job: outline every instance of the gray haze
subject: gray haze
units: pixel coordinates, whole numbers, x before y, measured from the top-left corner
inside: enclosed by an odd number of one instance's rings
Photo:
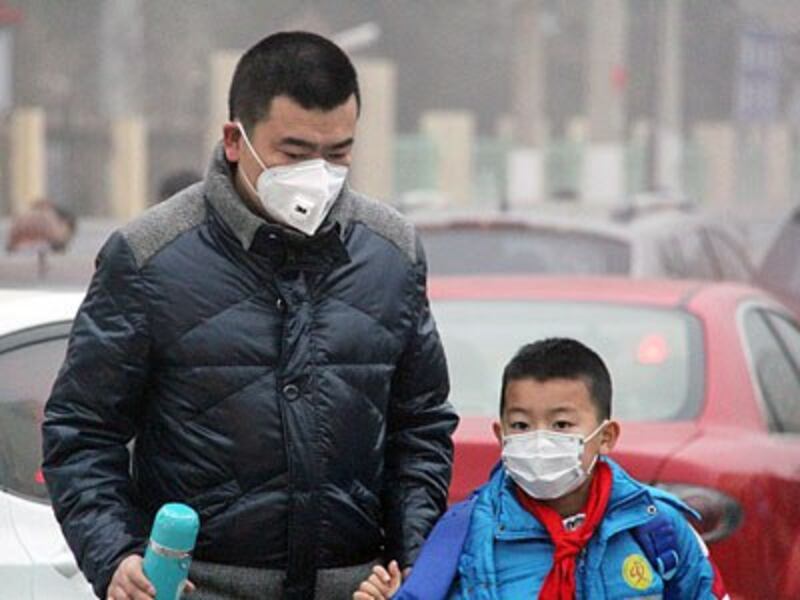
[[[778,215],[797,200],[800,189],[796,144],[800,110],[800,4],[791,0],[682,0],[673,31],[665,29],[667,2],[656,0],[593,2],[589,0],[334,0],[316,1],[234,0],[5,0],[0,7],[20,9],[22,20],[0,28],[13,31],[11,59],[0,65],[11,84],[10,106],[0,106],[0,215],[10,211],[9,116],[16,106],[43,107],[47,120],[47,188],[49,196],[82,215],[109,216],[109,122],[127,114],[143,115],[148,128],[147,192],[154,197],[163,176],[179,168],[204,169],[207,158],[206,134],[209,128],[210,58],[215,50],[244,49],[268,33],[287,28],[304,28],[331,35],[368,22],[380,30],[376,40],[351,52],[354,57],[392,60],[396,68],[395,177],[389,202],[401,203],[405,192],[433,185],[427,166],[418,124],[429,110],[470,111],[475,123],[474,179],[462,205],[508,202],[508,157],[515,148],[530,147],[544,151],[546,181],[536,199],[582,196],[572,152],[576,143],[619,142],[625,153],[624,194],[660,187],[657,163],[659,126],[681,143],[679,191],[695,200],[730,210]],[[729,154],[710,158],[700,146],[708,124],[723,125],[731,131]],[[749,71],[742,59],[746,44],[763,39],[776,53],[762,68]],[[778,128],[786,165],[778,179],[770,175],[772,131]],[[732,183],[717,183],[710,166],[715,160],[732,173]],[[608,47],[620,50],[619,60],[601,56]],[[752,88],[765,99],[747,103]],[[623,13],[615,14],[606,7],[618,4]],[[672,71],[663,65],[672,56]]]

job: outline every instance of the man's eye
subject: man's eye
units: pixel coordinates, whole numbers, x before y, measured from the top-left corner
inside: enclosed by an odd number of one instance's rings
[[[305,156],[302,154],[286,152],[284,150],[284,155],[293,160],[298,160],[303,158]]]

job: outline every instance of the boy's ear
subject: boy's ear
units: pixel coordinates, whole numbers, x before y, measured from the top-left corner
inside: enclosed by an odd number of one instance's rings
[[[621,429],[619,423],[614,420],[609,420],[605,425],[603,429],[600,433],[600,445],[599,452],[602,454],[609,454],[615,446],[619,437]]]
[[[500,446],[502,447],[503,434],[502,425],[499,421],[493,421],[492,426],[493,432]]]

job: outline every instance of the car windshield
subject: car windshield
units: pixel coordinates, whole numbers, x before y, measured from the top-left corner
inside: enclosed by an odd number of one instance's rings
[[[598,352],[609,367],[613,386],[613,417],[624,420],[663,421],[690,419],[698,413],[702,399],[702,378],[703,358],[700,326],[693,316],[678,311],[596,303],[579,303],[519,301],[440,301],[433,302],[433,309],[448,359],[451,381],[451,400],[461,416],[496,416],[502,370],[515,351],[524,344],[548,337],[571,337],[579,340]]]
[[[430,273],[437,275],[524,273],[607,274],[628,274],[630,267],[630,252],[628,244],[622,241],[600,235],[581,232],[523,228],[490,229],[474,228],[421,228],[420,233],[428,259]]]

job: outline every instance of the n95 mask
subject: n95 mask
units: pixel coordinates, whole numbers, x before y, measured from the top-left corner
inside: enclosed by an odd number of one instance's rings
[[[330,163],[322,159],[313,159],[289,165],[267,168],[252,146],[242,124],[237,124],[249,149],[262,169],[254,190],[251,182],[244,176],[245,181],[259,199],[266,213],[277,222],[289,226],[310,236],[316,232],[324,221],[342,189],[348,172],[347,167]]]

